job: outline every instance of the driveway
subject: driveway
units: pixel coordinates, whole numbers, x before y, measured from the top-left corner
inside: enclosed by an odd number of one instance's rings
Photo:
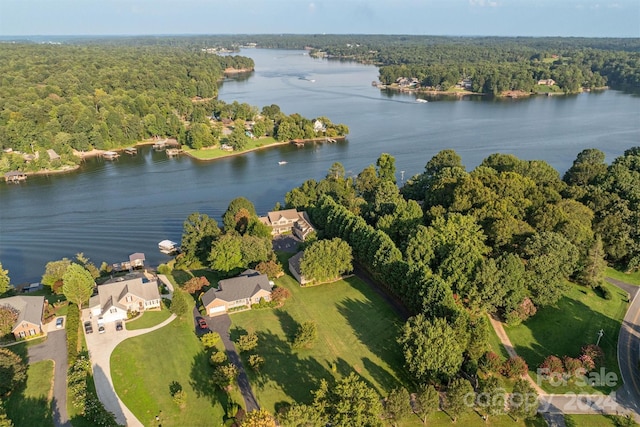
[[[99,334],[96,318],[90,319],[88,310],[83,310],[82,323],[88,320],[92,322],[94,332],[90,334],[85,334],[86,341],[91,360],[97,395],[107,410],[113,413],[118,423],[130,427],[137,427],[143,425],[118,397],[114,389],[110,372],[110,355],[117,345],[126,339],[144,334],[161,328],[175,319],[173,314],[165,321],[151,328],[129,331],[125,328],[120,331],[116,331],[114,322],[105,324],[105,333]]]
[[[53,399],[52,403],[53,411],[53,419],[55,427],[72,427],[67,412],[67,400],[66,396],[67,386],[67,359],[66,332],[63,328],[55,330],[55,326],[48,333],[47,339],[42,343],[28,349],[29,363],[32,363],[44,360],[54,360],[54,378]],[[49,323],[55,324],[55,320]]]
[[[229,361],[237,367],[239,372],[238,379],[238,385],[245,403],[245,407],[247,412],[260,409],[256,399],[252,391],[247,375],[245,371],[240,357],[236,350],[234,345],[230,338],[229,330],[231,325],[231,321],[228,314],[211,317],[206,317],[207,322],[209,327],[212,331],[217,332],[220,336],[226,351]]]

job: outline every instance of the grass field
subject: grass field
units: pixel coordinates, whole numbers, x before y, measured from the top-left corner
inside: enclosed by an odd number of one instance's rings
[[[605,271],[605,276],[624,282],[631,284],[640,286],[640,271],[632,273],[625,273],[614,269],[610,267]]]
[[[355,370],[384,397],[391,389],[407,382],[403,375],[403,357],[399,346],[396,342],[402,321],[382,299],[364,283],[355,277],[328,284],[302,289],[291,276],[286,275],[276,280],[278,285],[288,288],[292,294],[282,309],[253,310],[231,315],[232,322],[231,335],[234,340],[242,333],[255,332],[259,338],[257,352],[266,360],[259,374],[248,372],[253,389],[261,406],[273,413],[281,403],[294,401],[307,403],[312,400],[311,391],[316,390],[323,378],[331,381]],[[312,349],[292,350],[291,345],[299,324],[306,321],[313,321],[317,324],[318,337]]]
[[[225,151],[220,148],[196,150],[187,148],[185,152],[196,159],[203,160],[209,160],[243,154],[257,149],[264,148],[271,145],[280,145],[289,143],[287,142],[279,142],[270,136],[258,139],[251,139],[244,150],[238,152],[232,151]],[[224,139],[220,142],[225,143]]]
[[[26,384],[18,389],[13,391],[10,396],[6,399],[5,407],[8,417],[12,420],[15,427],[26,426],[38,426],[45,427],[54,426],[53,422],[51,406],[51,393],[53,382],[53,367],[54,365],[52,360],[45,360],[31,364],[28,368]]]
[[[147,328],[152,327],[161,323],[170,317],[171,313],[162,303],[162,310],[158,311],[145,311],[137,318],[133,320],[126,322],[126,329],[129,330],[143,329]]]
[[[450,427],[454,426],[469,427],[547,427],[546,422],[540,417],[528,420],[521,420],[515,421],[510,417],[506,415],[498,416],[491,416],[487,421],[483,421],[480,414],[473,412],[459,416],[455,424],[453,423],[449,415],[442,411],[438,411],[437,413],[433,414],[428,417],[426,426],[431,427]],[[415,414],[399,423],[399,427],[426,427]]]
[[[617,427],[622,424],[616,423],[616,416],[606,415],[579,415],[574,414],[570,415],[565,415],[565,422],[567,427]],[[617,417],[621,420],[621,416]]]
[[[222,425],[228,397],[211,383],[212,369],[208,360],[208,355],[195,335],[193,322],[189,314],[185,319],[176,319],[168,325],[154,332],[126,340],[116,348],[111,357],[111,371],[115,389],[120,398],[145,426],[155,422],[154,417],[160,413],[162,427],[187,426]],[[181,409],[174,403],[170,394],[169,387],[172,381],[178,382],[187,393],[187,408]],[[232,394],[232,400],[244,404],[236,389]]]
[[[530,375],[536,380],[536,370],[540,363],[549,355],[578,357],[582,346],[596,343],[600,329],[605,332],[599,343],[605,353],[605,371],[614,373],[620,378],[617,360],[617,340],[622,320],[627,308],[626,293],[611,284],[605,284],[614,297],[610,300],[606,300],[597,295],[593,291],[579,285],[569,284],[569,289],[555,306],[542,308],[534,317],[520,325],[505,328],[518,354],[525,358],[529,366]],[[581,392],[592,393],[602,392],[606,394],[618,387],[595,386],[577,387],[571,383],[558,387],[552,387],[547,382],[543,382],[542,388],[551,393]]]

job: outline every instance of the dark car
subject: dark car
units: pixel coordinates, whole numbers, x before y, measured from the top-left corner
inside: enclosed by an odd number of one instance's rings
[[[198,319],[198,324],[201,329],[207,329],[208,327],[207,323],[206,323],[205,319],[201,318]]]
[[[90,321],[86,321],[84,324],[85,332],[86,333],[88,334],[93,332],[93,330],[92,325]]]
[[[58,317],[56,321],[56,328],[60,329],[63,327],[64,319],[62,317]]]
[[[117,322],[116,325],[116,330],[119,331],[123,329],[123,325],[122,322]]]
[[[98,330],[99,333],[105,333],[105,329],[104,325],[99,325]]]

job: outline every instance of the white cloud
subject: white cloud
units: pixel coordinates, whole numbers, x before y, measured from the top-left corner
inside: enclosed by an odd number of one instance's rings
[[[308,7],[310,13],[315,13],[316,9],[316,7],[315,3],[311,2]]]

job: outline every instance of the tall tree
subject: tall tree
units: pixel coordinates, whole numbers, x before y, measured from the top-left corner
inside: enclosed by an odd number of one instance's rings
[[[383,152],[378,159],[376,163],[377,168],[377,174],[380,180],[385,181],[389,181],[395,184],[396,182],[395,172],[396,172],[395,162],[395,158],[389,154]]]
[[[76,304],[81,309],[82,304],[88,302],[89,299],[93,291],[95,284],[94,280],[90,273],[82,266],[78,264],[71,264],[66,270],[62,278],[63,282],[62,292],[68,300]]]
[[[7,348],[0,348],[0,397],[4,397],[12,390],[25,381],[27,377],[27,365],[21,357]]]
[[[489,420],[489,416],[503,414],[505,410],[506,396],[504,388],[500,387],[497,377],[489,376],[482,384],[479,392],[476,398],[477,405],[485,412],[485,416],[487,421]]]
[[[440,401],[438,393],[432,384],[427,386],[420,388],[415,395],[414,408],[415,413],[421,418],[423,424],[427,425],[427,418],[438,410]]]
[[[204,264],[210,252],[212,243],[220,234],[217,221],[205,214],[194,212],[188,216],[183,225],[183,231],[181,243],[181,249],[187,266],[194,262],[199,261]]]
[[[429,320],[422,314],[418,314],[407,321],[403,327],[398,342],[402,347],[407,368],[412,375],[421,383],[425,383],[430,380],[438,379],[438,377],[451,378],[462,366],[464,348],[459,341],[453,328],[442,317]]]
[[[43,284],[52,288],[53,288],[56,283],[62,280],[63,276],[67,269],[71,264],[70,260],[66,258],[56,261],[51,261],[46,264],[45,268],[45,272],[41,280]]]
[[[321,282],[337,278],[341,275],[352,270],[352,260],[353,260],[351,247],[344,241],[338,238],[328,240],[322,240],[312,243],[305,251],[300,263],[300,268],[303,275],[307,278],[317,282]]]
[[[563,180],[570,185],[584,186],[596,183],[596,181],[604,176],[607,171],[607,166],[605,162],[605,154],[601,151],[597,149],[585,149],[579,153],[573,163],[573,164],[565,174]]]
[[[213,243],[209,257],[210,267],[215,270],[227,273],[237,268],[243,267],[242,246],[242,237],[236,235],[226,234]]]
[[[10,281],[9,272],[8,270],[4,270],[2,266],[2,263],[0,261],[0,295],[4,294],[6,292],[10,289]]]
[[[536,391],[526,379],[520,378],[514,384],[512,393],[509,400],[509,414],[514,417],[516,421],[533,417],[536,415],[538,408],[538,397]]]
[[[0,338],[3,337],[11,332],[18,318],[19,314],[12,306],[6,305],[0,305]]]
[[[247,199],[243,197],[239,197],[232,200],[229,205],[227,209],[223,215],[223,223],[225,231],[228,232],[232,230],[235,230],[238,225],[236,216],[241,209],[246,209],[250,218],[256,216],[257,216],[255,208],[252,202]]]
[[[409,393],[406,388],[400,387],[392,390],[387,397],[384,408],[384,412],[387,419],[391,420],[392,424],[397,427],[399,422],[407,418],[412,412]]]
[[[604,258],[605,255],[602,240],[599,235],[596,238],[583,261],[583,265],[580,271],[579,276],[580,282],[592,288],[594,288],[602,282],[607,265],[607,264]]]
[[[446,393],[445,406],[450,416],[453,420],[455,422],[460,414],[461,415],[470,412],[475,401],[475,393],[471,385],[468,380],[461,378],[456,378],[451,383],[448,388]]]
[[[241,427],[277,427],[276,419],[269,412],[264,409],[256,409],[247,413],[244,418],[242,422]]]

